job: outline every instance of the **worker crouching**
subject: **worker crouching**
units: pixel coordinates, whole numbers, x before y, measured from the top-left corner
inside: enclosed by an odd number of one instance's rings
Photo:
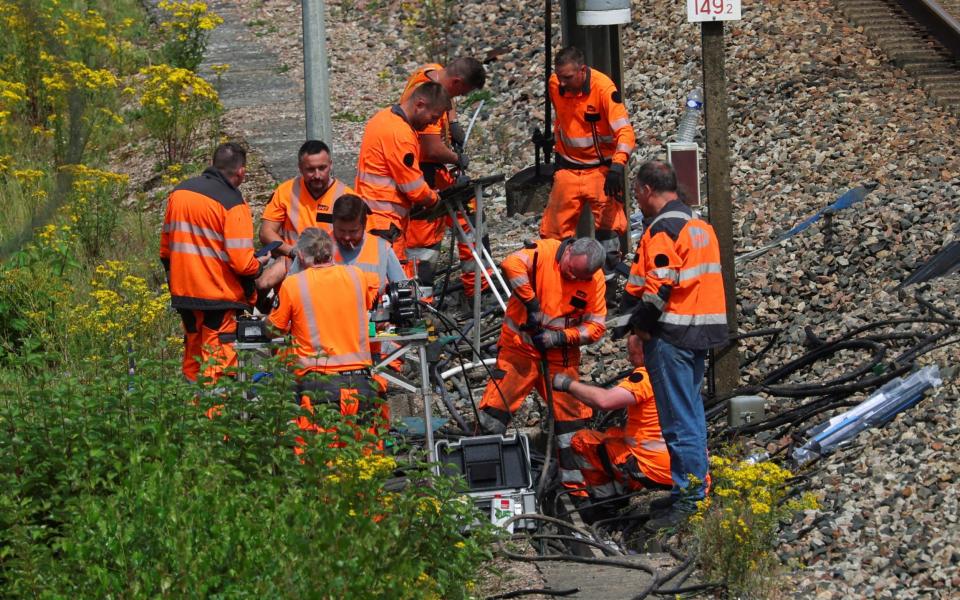
[[[344,416],[359,415],[363,420],[379,411],[381,401],[378,388],[372,380],[370,370],[372,363],[370,348],[368,314],[377,297],[378,279],[375,274],[366,274],[357,266],[338,265],[333,262],[334,248],[331,236],[316,227],[302,231],[294,250],[304,269],[285,278],[280,288],[277,306],[269,317],[271,325],[281,332],[291,334],[295,342],[292,351],[298,383],[297,391],[301,406],[310,411],[317,402],[335,403]],[[317,427],[304,417],[299,422],[301,429],[317,431]]]
[[[572,439],[572,448],[589,494],[594,501],[600,501],[629,492],[650,487],[672,485],[669,454],[660,429],[659,418],[649,375],[644,365],[643,342],[638,336],[630,335],[627,341],[628,357],[635,370],[615,387],[607,389],[578,382],[562,373],[555,374],[553,380],[554,392],[566,392],[586,405],[607,412],[626,408],[626,424],[622,427],[613,427],[603,431],[581,429]]]
[[[498,345],[498,356],[493,375],[484,392],[479,411],[480,426],[489,433],[504,433],[511,418],[535,385],[542,398],[548,399],[544,378],[560,372],[577,380],[580,361],[579,346],[596,342],[603,336],[605,329],[605,281],[601,270],[605,251],[595,239],[564,240],[542,239],[507,257],[501,266],[513,289],[507,308]],[[553,394],[552,411],[555,421],[561,481],[566,488],[579,488],[585,483],[573,455],[571,441],[576,431],[584,428],[593,410],[563,391]],[[539,372],[545,366],[548,373]]]

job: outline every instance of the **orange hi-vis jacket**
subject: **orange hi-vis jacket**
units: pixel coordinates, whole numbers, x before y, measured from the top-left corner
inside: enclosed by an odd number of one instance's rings
[[[168,273],[173,308],[200,310],[247,308],[254,299],[253,279],[259,273],[259,263],[254,255],[252,215],[240,192],[217,170],[208,167],[201,175],[180,183],[169,195],[160,242],[160,257]]]
[[[399,105],[394,105],[379,112],[367,122],[359,154],[355,187],[356,193],[365,200],[372,212],[368,224],[368,229],[388,229],[393,223],[403,232],[409,219],[409,212],[414,204],[432,205],[437,202],[438,196],[426,183],[419,165],[419,141],[417,133],[410,124]]]
[[[307,268],[286,278],[280,287],[278,307],[271,312],[269,320],[276,329],[293,334],[296,346],[294,350],[300,366],[296,373],[302,375],[311,371],[334,373],[368,368],[372,365],[369,337],[368,312],[376,300],[378,289],[374,276],[365,275],[358,267],[328,264]]]
[[[669,456],[662,434],[652,386],[646,368],[640,367],[617,385],[632,393],[637,403],[627,407],[627,421],[622,430],[632,454],[636,456],[645,474],[651,479],[659,483],[666,484],[672,483]]]
[[[333,261],[337,264],[347,264],[357,267],[366,274],[376,277],[379,291],[383,289],[388,283],[386,258],[391,249],[390,243],[378,236],[365,232],[362,246],[356,258],[349,263],[345,262],[338,245],[335,242]]]
[[[345,193],[354,193],[352,189],[333,177],[327,189],[320,198],[314,199],[304,184],[302,177],[298,176],[280,184],[264,209],[262,220],[282,223],[282,236],[285,244],[294,245],[303,230],[310,227],[318,227],[332,234],[332,211],[334,202]]]
[[[620,94],[610,78],[596,70],[588,68],[585,82],[580,90],[561,89],[557,75],[551,75],[549,82],[550,97],[556,111],[555,130],[555,151],[561,159],[575,166],[587,167],[613,163],[626,164],[636,145],[636,138]]]
[[[402,103],[407,100],[414,90],[421,84],[434,81],[426,74],[433,71],[439,71],[443,70],[444,66],[436,63],[432,63],[421,66],[409,78],[401,95],[400,102]],[[448,112],[444,112],[437,121],[428,125],[424,130],[417,133],[421,136],[426,135],[440,135],[443,142],[449,146],[450,142]]]
[[[692,210],[679,199],[670,202],[648,223],[639,243],[636,256],[625,288],[628,293],[640,299],[641,327],[647,331],[678,347],[695,350],[715,348],[726,343],[728,339],[726,308],[718,239],[713,228],[706,222],[693,216]]]
[[[537,298],[544,314],[543,328],[564,331],[568,347],[552,348],[546,352],[549,360],[580,359],[578,346],[597,342],[604,335],[606,310],[604,273],[599,269],[590,281],[567,280],[560,274],[559,255],[563,241],[542,238],[502,260],[501,267],[513,290],[507,306],[500,337],[500,344],[524,350],[533,358],[539,358],[539,351],[533,346],[530,336],[523,328],[527,320],[527,311],[525,303]]]

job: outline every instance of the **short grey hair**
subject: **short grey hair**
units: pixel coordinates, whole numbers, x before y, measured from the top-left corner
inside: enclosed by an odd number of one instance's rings
[[[605,261],[606,253],[601,243],[592,238],[578,238],[570,246],[569,250],[571,257],[576,256],[587,256],[587,267],[592,274],[602,267]]]
[[[329,234],[325,231],[316,227],[311,227],[304,230],[300,235],[295,247],[296,252],[309,262],[313,264],[321,264],[329,262],[332,258],[333,254],[333,242]]]

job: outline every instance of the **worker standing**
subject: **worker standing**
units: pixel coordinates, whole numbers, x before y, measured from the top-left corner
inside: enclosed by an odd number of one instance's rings
[[[406,232],[409,222],[409,214],[414,205],[433,206],[440,198],[428,185],[419,164],[420,146],[418,132],[435,122],[450,108],[450,97],[439,83],[428,82],[417,86],[405,101],[382,110],[372,117],[366,126],[359,153],[355,186],[356,193],[365,201],[371,210],[369,222],[370,231],[390,241],[399,260],[406,261]],[[413,276],[413,265],[405,264],[407,274]]]
[[[336,403],[343,415],[365,414],[378,403],[379,390],[372,381],[368,313],[376,301],[378,288],[376,274],[366,274],[356,266],[337,265],[333,262],[334,243],[328,233],[318,228],[308,228],[301,232],[295,247],[296,256],[304,269],[285,278],[280,288],[277,307],[270,313],[269,322],[278,331],[291,334],[294,341],[294,354],[299,392],[318,392],[313,400],[300,400],[307,409],[318,401]]]
[[[600,501],[647,487],[652,483],[670,485],[671,479],[669,455],[660,428],[654,395],[649,376],[644,366],[643,343],[639,337],[631,334],[627,340],[628,357],[635,370],[614,388],[607,389],[575,381],[564,373],[555,373],[553,381],[554,390],[565,392],[594,409],[604,411],[626,409],[626,424],[622,427],[612,427],[604,431],[583,429],[574,434],[571,445],[575,454],[591,500]],[[594,517],[604,514],[601,509]]]
[[[672,167],[665,162],[653,161],[642,164],[632,189],[645,219],[645,228],[627,284],[624,305],[633,310],[629,328],[644,340],[644,353],[656,401],[662,431],[669,452],[673,485],[671,496],[652,508],[668,509],[666,513],[648,522],[647,528],[653,530],[675,525],[694,512],[696,502],[705,497],[707,474],[706,422],[700,391],[704,375],[707,350],[725,345],[728,340],[726,309],[718,240],[713,228],[695,215],[678,197],[676,176]]]
[[[238,189],[245,177],[246,151],[236,143],[229,142],[217,146],[210,166],[201,175],[181,182],[169,195],[160,242],[160,257],[167,274],[172,306],[180,314],[185,334],[182,372],[189,381],[195,382],[205,364],[203,375],[215,383],[228,369],[237,366],[237,358],[232,343],[221,342],[220,334],[231,334],[236,332],[236,311],[249,308],[255,299],[254,281],[268,257],[254,257],[252,213]]]
[[[382,291],[389,282],[406,280],[407,278],[390,244],[382,238],[370,234],[366,229],[367,214],[369,210],[361,198],[353,194],[345,194],[334,202],[332,215],[333,235],[335,242],[333,261],[338,264],[356,266],[366,273],[376,275],[378,283],[378,288]]]
[[[625,233],[627,225],[623,202],[625,167],[636,145],[635,134],[626,111],[621,94],[608,76],[586,65],[583,53],[575,47],[567,47],[559,52],[555,60],[555,72],[549,79],[549,94],[556,113],[554,135],[556,159],[554,179],[550,197],[541,222],[540,233],[542,238],[561,239],[575,235],[578,222],[585,202],[593,213],[596,239],[601,242],[608,256],[608,265],[620,260],[619,236]]]
[[[504,433],[512,417],[535,385],[542,398],[547,399],[544,377],[562,373],[577,380],[580,361],[579,346],[596,342],[603,336],[605,329],[605,283],[601,268],[604,258],[603,249],[596,240],[584,238],[576,240],[540,240],[508,256],[500,265],[514,290],[507,305],[498,346],[498,356],[492,379],[488,382],[479,409],[480,427],[490,433]],[[592,409],[560,390],[552,394],[561,481],[568,488],[582,487],[584,480],[574,460],[570,445],[575,432],[585,427],[592,414]],[[549,373],[540,373],[541,359],[546,361]]]
[[[442,191],[455,183],[455,176],[445,165],[452,165],[464,171],[469,163],[468,158],[464,153],[465,131],[456,119],[456,111],[452,107],[436,121],[419,132],[420,150],[420,164],[428,185],[435,190]],[[452,100],[484,87],[486,78],[483,66],[478,60],[467,57],[459,57],[447,65],[428,64],[421,67],[411,75],[401,97],[401,102],[407,98],[417,86],[432,81],[440,84]],[[432,285],[433,275],[439,255],[439,248],[450,224],[449,217],[445,216],[430,219],[413,216],[406,232],[408,259],[417,262],[418,279],[425,285]],[[473,295],[476,263],[468,246],[460,241],[458,248],[462,282],[466,296]],[[469,229],[464,215],[457,214],[462,229]],[[484,289],[488,286],[484,279],[481,283]]]
[[[282,258],[270,265],[257,283],[262,290],[277,287],[290,269],[293,257],[293,248],[300,233],[308,227],[319,227],[330,233],[332,229],[332,209],[334,201],[342,195],[354,191],[334,177],[330,149],[324,142],[317,140],[307,140],[298,150],[298,165],[299,175],[280,184],[274,192],[262,215],[259,234],[260,242],[264,245],[277,241],[282,243],[273,253]]]

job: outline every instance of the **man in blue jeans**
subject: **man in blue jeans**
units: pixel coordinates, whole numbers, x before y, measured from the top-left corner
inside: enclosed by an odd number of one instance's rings
[[[700,390],[704,375],[707,350],[727,344],[728,334],[718,240],[712,227],[695,216],[690,208],[678,198],[676,175],[668,163],[651,161],[641,165],[632,190],[645,218],[645,228],[626,287],[625,306],[633,311],[629,328],[644,340],[644,352],[659,415],[660,424],[670,457],[673,490],[670,497],[652,502],[652,509],[664,511],[647,523],[646,528],[652,531],[675,526],[696,510],[695,502],[704,498],[707,479],[706,425]]]

